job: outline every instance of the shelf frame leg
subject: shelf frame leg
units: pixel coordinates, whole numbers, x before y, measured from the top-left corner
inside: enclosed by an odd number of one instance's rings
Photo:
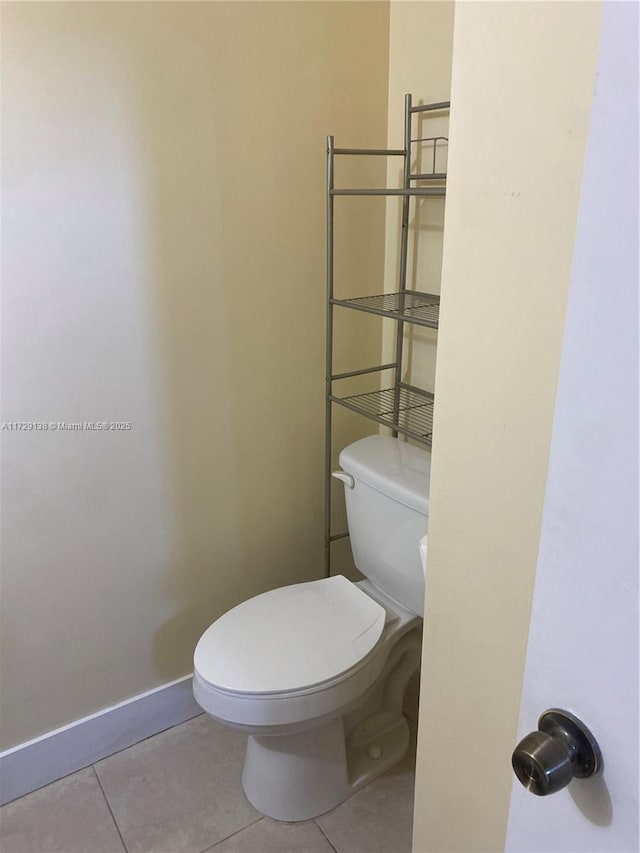
[[[334,291],[334,199],[332,192],[334,185],[334,136],[327,136],[326,197],[326,349],[325,372],[325,450],[324,515],[324,569],[326,578],[331,576],[331,523],[332,503],[331,499],[332,483],[331,479],[332,457],[332,405],[331,396],[332,392],[333,354],[333,306],[332,302]]]
[[[398,284],[399,298],[399,311],[404,312],[404,294],[406,290],[409,225],[410,196],[405,194],[402,198],[402,211]],[[404,336],[404,321],[397,318],[395,358],[396,367],[394,379],[394,422],[399,423]],[[408,190],[410,186],[411,164],[411,146],[412,94],[406,94],[404,105],[404,139],[403,188]],[[394,437],[398,437],[398,431],[393,429],[392,433]]]

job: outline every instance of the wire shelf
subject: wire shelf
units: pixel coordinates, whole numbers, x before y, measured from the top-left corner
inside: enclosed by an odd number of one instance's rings
[[[419,137],[410,141],[421,144],[421,154],[420,159],[428,157],[429,151],[429,147],[431,147],[431,170],[408,175],[410,181],[421,181],[434,180],[445,181],[447,176],[446,170],[438,170],[437,165],[438,160],[443,161],[446,167],[446,151],[442,151],[448,146],[448,138],[444,136],[434,136],[430,137]]]
[[[396,390],[391,388],[343,397],[329,396],[332,401],[353,411],[430,446],[432,437],[434,397],[431,393],[411,387],[402,386],[398,389],[396,409]]]
[[[400,292],[341,300],[335,299],[330,300],[332,304],[376,314],[436,329],[438,329],[440,296],[416,291]]]

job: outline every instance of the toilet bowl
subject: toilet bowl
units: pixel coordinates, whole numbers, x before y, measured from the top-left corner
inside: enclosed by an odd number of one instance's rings
[[[355,584],[340,575],[269,591],[240,604],[214,622],[199,641],[194,656],[194,696],[202,708],[213,717],[249,735],[242,779],[247,799],[262,813],[283,821],[307,820],[331,809],[400,760],[409,746],[409,728],[401,710],[408,681],[419,666],[420,658],[424,576],[419,554],[419,541],[425,533],[429,454],[393,439],[377,436],[354,443],[341,454],[340,463],[350,478],[346,482],[348,517],[356,566],[369,577]],[[366,477],[373,460],[376,476]],[[393,573],[384,590],[379,583]],[[399,489],[388,488],[390,477]]]

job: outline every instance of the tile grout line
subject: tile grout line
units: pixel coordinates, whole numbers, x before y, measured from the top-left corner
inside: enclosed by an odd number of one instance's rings
[[[110,803],[102,785],[101,781],[97,772],[95,765],[90,765],[93,771],[99,787],[111,816],[121,842],[125,853],[128,853],[128,848],[125,842],[121,831],[112,809]]]
[[[205,848],[199,853],[207,853],[214,850],[216,846],[242,832],[250,827],[255,825],[264,819],[264,815],[260,815],[257,819],[252,821],[246,825],[224,837],[220,839],[213,844]]]
[[[317,827],[331,848],[335,852],[333,853],[338,853],[337,848],[333,844],[326,833],[316,819],[313,819],[313,822]]]

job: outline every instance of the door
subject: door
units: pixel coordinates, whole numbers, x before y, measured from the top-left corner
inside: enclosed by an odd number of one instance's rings
[[[609,3],[604,6],[597,77],[586,155],[547,482],[519,726],[519,738],[535,728],[539,713],[553,706],[569,709],[582,718],[597,738],[604,757],[603,772],[591,779],[574,779],[566,789],[540,801],[515,781],[511,795],[506,850],[523,851],[638,851],[638,505],[638,5]]]
[[[598,851],[634,853],[638,848],[638,477],[638,4],[580,3],[457,4],[454,37],[450,158],[438,359],[414,833],[414,853],[430,851]],[[546,797],[535,797],[514,780],[510,754],[521,737],[536,729],[539,715],[550,707],[565,708],[583,719],[600,743],[605,771]]]

